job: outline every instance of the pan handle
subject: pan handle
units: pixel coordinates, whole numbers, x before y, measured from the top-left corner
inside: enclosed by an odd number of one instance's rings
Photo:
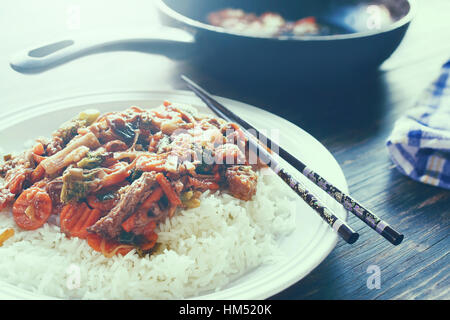
[[[166,27],[162,27],[149,30],[135,30],[107,32],[98,31],[87,34],[79,34],[75,37],[70,37],[57,41],[34,47],[20,52],[16,54],[11,58],[10,63],[11,67],[15,70],[22,73],[38,73],[55,67],[83,56],[102,52],[122,50],[143,51],[166,55],[170,58],[177,59],[186,57],[192,52],[195,41],[194,36],[190,33],[181,29]]]

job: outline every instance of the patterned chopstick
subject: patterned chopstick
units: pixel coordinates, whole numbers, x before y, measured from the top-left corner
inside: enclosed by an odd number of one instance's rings
[[[258,156],[265,158],[265,163],[309,205],[313,209],[318,213],[320,217],[348,243],[351,244],[355,242],[359,238],[359,234],[352,230],[345,222],[340,219],[329,209],[322,204],[320,200],[307,190],[305,186],[280,166],[271,154],[249,133],[244,128],[243,131],[247,137],[250,149],[258,151]]]
[[[264,162],[294,191],[334,230],[336,231],[341,238],[350,244],[354,243],[359,237],[359,234],[354,231],[343,221],[336,216],[331,210],[324,206],[318,198],[308,191],[304,185],[281,167],[274,157],[267,151],[265,147],[260,144],[258,140],[251,135],[245,128],[241,128],[248,140],[250,150],[256,150],[259,157],[264,159]],[[228,121],[232,122],[232,120],[220,111],[214,108],[213,111],[219,116]],[[203,98],[203,94],[200,98],[210,107],[210,102],[207,96]],[[196,94],[198,93],[195,87],[190,87]],[[191,81],[185,77],[182,78],[186,81]]]
[[[399,233],[386,223],[351,197],[340,190],[317,173],[309,168],[297,158],[293,156],[284,149],[254,128],[254,127],[215,100],[203,89],[185,76],[181,77],[195,93],[215,112],[219,112],[226,117],[252,133],[258,139],[264,141],[265,146],[270,144],[272,149],[278,149],[280,157],[286,161],[299,171],[310,180],[330,195],[334,199],[355,215],[370,227],[394,245],[399,245],[405,236]]]

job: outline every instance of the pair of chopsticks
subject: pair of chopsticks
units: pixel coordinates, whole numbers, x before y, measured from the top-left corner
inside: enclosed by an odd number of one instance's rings
[[[262,134],[251,125],[214,99],[207,92],[184,75],[181,75],[182,79],[186,82],[188,87],[218,116],[230,122],[238,123],[245,134],[251,150],[257,150],[260,158],[264,158],[268,166],[293,190],[333,229],[349,244],[353,243],[358,239],[359,234],[352,230],[345,222],[340,219],[315,196],[307,190],[305,186],[297,180],[283,168],[279,164],[273,156],[269,153],[265,147],[270,145],[272,149],[279,149],[279,156],[290,164],[315,184],[325,191],[334,199],[359,218],[366,224],[394,245],[400,244],[403,240],[404,236],[396,231],[386,223],[351,197],[340,190],[317,173],[310,169],[303,163],[267,137]],[[264,141],[265,146],[260,142]]]

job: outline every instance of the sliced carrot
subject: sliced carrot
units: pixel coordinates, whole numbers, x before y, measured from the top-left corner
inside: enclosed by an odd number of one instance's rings
[[[160,199],[163,195],[164,194],[162,189],[159,187],[155,189],[146,200],[142,203],[140,208],[142,209],[146,209],[146,210],[150,209],[152,204],[160,200]]]
[[[62,232],[70,236],[70,232],[77,221],[77,209],[75,205],[71,204],[66,204],[68,205],[64,206],[60,214],[60,226],[61,232]]]
[[[101,244],[103,240],[103,238],[102,238],[96,234],[90,233],[87,235],[87,239],[88,245],[96,251],[101,252]]]
[[[68,232],[70,232],[70,231],[76,223],[77,222],[78,214],[78,209],[76,206],[72,205],[71,206],[72,207],[71,209],[68,213],[68,215],[65,221],[60,221],[61,223],[61,229],[64,225],[64,230]]]
[[[163,154],[165,155],[161,155],[141,156],[137,162],[136,160],[136,168],[140,170],[148,172],[153,171],[161,171],[163,170],[167,155]]]
[[[130,251],[134,249],[134,246],[130,245],[120,244],[121,243],[106,241],[105,239],[105,248],[104,253],[103,251],[104,256],[109,258],[115,255],[125,255],[129,253]]]
[[[43,166],[39,164],[34,170],[31,174],[30,179],[31,177],[31,182],[34,183],[40,180],[44,177],[46,171],[45,170]]]
[[[13,177],[9,183],[9,189],[12,194],[18,194],[22,190],[23,184],[26,178],[26,176],[23,172],[19,172]]]
[[[145,226],[144,231],[144,235],[148,233],[149,233],[153,232],[156,227],[156,222],[153,220],[151,221]]]
[[[14,229],[10,228],[9,228],[5,230],[5,231],[0,234],[0,247],[2,246],[5,241],[13,236],[15,232],[14,233]]]
[[[61,212],[60,217],[60,221],[61,231],[69,236],[78,237],[83,239],[87,238],[88,233],[87,228],[93,225],[101,216],[101,211],[97,209],[92,209],[84,202],[80,204],[69,204],[64,207]]]
[[[34,230],[42,226],[48,219],[52,211],[52,201],[46,191],[36,186],[28,188],[23,192],[20,195],[14,203],[12,212],[14,220],[19,227],[26,230]]]
[[[146,240],[148,240],[149,241],[145,243],[140,246],[140,247],[143,251],[147,251],[153,248],[155,245],[158,238],[158,234],[152,231],[145,234],[144,233]]]
[[[66,205],[62,208],[62,209],[60,213],[60,219],[66,219],[66,217],[67,217],[69,213],[73,208],[70,204]]]
[[[84,238],[85,239],[89,233],[88,234],[87,228],[91,226],[95,223],[100,219],[102,213],[100,210],[96,209],[92,210],[88,218],[85,222],[83,226],[80,231],[80,238]]]
[[[109,175],[105,178],[103,183],[102,186],[105,187],[115,185],[125,180],[130,174],[128,170],[125,170]]]
[[[39,164],[45,159],[47,158],[36,154],[34,154],[32,155],[35,162]]]
[[[216,190],[220,188],[218,184],[216,182],[208,180],[202,180],[192,177],[188,177],[188,179],[190,183],[194,188],[203,189],[203,190],[207,189],[212,190]]]
[[[121,255],[123,256],[127,254],[132,250],[134,249],[134,247],[130,245],[119,245],[121,246],[117,246],[114,250],[115,251],[114,254],[117,255]]]
[[[152,231],[153,232],[146,233],[145,235],[146,239],[151,241],[155,241],[159,238],[158,237],[157,233],[156,233]]]
[[[33,153],[40,156],[44,154],[45,152],[45,151],[44,147],[42,143],[37,143],[33,148]]]
[[[111,199],[103,201],[101,201],[94,195],[89,195],[87,198],[87,202],[90,207],[94,209],[97,209],[101,211],[110,211],[114,206],[117,199]]]
[[[87,239],[88,245],[96,251],[101,252],[104,256],[108,257],[112,257],[114,255],[118,254],[125,255],[133,249],[134,247],[130,245],[124,245],[114,241],[107,241],[106,239],[102,238],[96,234],[88,234]]]
[[[158,160],[154,161],[148,162],[140,166],[140,170],[148,172],[152,171],[156,171],[159,172],[164,170],[164,166],[163,166],[165,162],[164,160]]]
[[[127,232],[130,232],[132,230],[135,225],[136,213],[135,213],[132,215],[121,224],[122,228]]]
[[[101,210],[89,208],[87,204],[83,202],[80,204],[68,204],[62,208],[60,215],[61,231],[70,236],[76,236],[87,240],[89,245],[95,250],[101,252],[106,256],[109,257],[116,254],[120,254],[124,255],[131,251],[134,247],[129,245],[124,245],[114,241],[108,241],[96,235],[87,232],[87,228],[95,223],[101,216]],[[38,207],[41,209],[46,209],[45,212],[49,211],[40,201]],[[33,189],[38,187],[33,187],[27,190]],[[14,210],[17,211],[17,204]],[[25,193],[22,194],[25,198]]]
[[[79,218],[78,220],[73,227],[71,231],[71,235],[75,237],[79,237],[81,238],[82,229],[85,223],[92,211],[85,203],[81,209],[80,208],[79,214]]]
[[[168,199],[171,204],[177,206],[182,204],[181,200],[180,199],[175,191],[172,187],[170,183],[167,179],[161,172],[156,175],[156,179],[159,184],[166,195]]]
[[[172,218],[178,206],[177,205],[174,205],[170,206],[170,207],[168,211],[168,214],[169,218]]]
[[[107,172],[111,172],[103,179],[102,183],[102,187],[106,187],[110,186],[115,185],[125,180],[130,174],[129,165],[120,162],[115,164],[108,170],[104,170]]]
[[[156,244],[156,240],[154,241],[150,241],[144,244],[143,244],[140,246],[141,250],[146,251],[147,251],[153,248]]]

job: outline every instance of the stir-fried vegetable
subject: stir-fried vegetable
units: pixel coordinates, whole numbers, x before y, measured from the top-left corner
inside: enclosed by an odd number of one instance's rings
[[[158,173],[156,176],[156,180],[157,180],[168,199],[171,204],[177,206],[177,205],[181,205],[182,203],[176,192],[173,189],[170,183],[167,179],[162,173]]]
[[[78,136],[71,141],[64,149],[58,152],[52,156],[45,159],[41,163],[45,170],[47,174],[52,175],[56,173],[71,164],[80,161],[87,153],[91,149],[96,149],[101,145],[97,138],[94,134],[90,132],[84,135]]]
[[[202,190],[217,190],[221,187],[214,181],[203,179],[205,180],[203,180],[192,177],[188,177],[188,179],[190,183],[194,188]]]
[[[77,119],[81,121],[85,121],[85,125],[89,126],[90,125],[94,123],[98,118],[100,115],[100,111],[95,109],[87,109],[87,110],[80,112]]]
[[[132,165],[127,165],[129,164],[123,162],[119,162],[107,169],[103,169],[106,175],[101,179],[100,184],[102,188],[117,185],[125,180],[129,177],[130,173],[130,167],[132,167]]]
[[[151,208],[152,204],[160,200],[163,195],[163,190],[159,187],[155,189],[150,195],[141,205],[140,209],[145,209],[147,210]]]
[[[123,162],[118,162],[110,168],[97,168],[89,170],[84,170],[80,168],[69,168],[65,170],[62,177],[63,179],[63,186],[61,194],[61,202],[66,203],[73,201],[79,201],[87,197],[88,194],[106,187],[117,185],[129,177],[130,173],[129,165]]]
[[[85,120],[82,120],[78,118],[76,118],[62,125],[58,130],[58,135],[62,140],[64,144],[66,144],[74,138],[78,133],[78,129],[85,127],[86,127],[87,123]]]
[[[158,237],[157,233],[153,232],[153,230],[145,233],[145,237],[148,242],[141,245],[140,248],[141,250],[146,251],[147,251],[153,248],[155,245],[158,238]]]
[[[194,191],[190,190],[182,194],[180,200],[181,198],[182,203],[185,207],[189,209],[199,207],[201,203],[199,199],[194,195]]]
[[[87,202],[90,207],[96,209],[107,212],[111,210],[114,206],[116,201],[117,201],[117,197],[113,194],[112,193],[108,193],[104,195],[95,196],[97,195],[91,195],[87,197]]]
[[[200,195],[206,191],[212,192],[226,188],[238,199],[249,200],[255,192],[256,178],[253,172],[235,164],[247,164],[244,139],[240,139],[238,127],[223,120],[202,116],[185,109],[180,105],[167,102],[158,108],[150,110],[132,107],[122,112],[110,112],[101,116],[97,110],[87,110],[62,126],[53,134],[51,140],[41,139],[20,157],[11,157],[6,164],[0,166],[0,175],[7,183],[0,186],[0,209],[13,203],[13,214],[18,226],[28,230],[36,229],[47,221],[52,212],[59,215],[60,230],[68,236],[86,239],[91,247],[109,257],[115,254],[126,254],[135,248],[140,255],[153,251],[157,240],[156,225],[175,215],[178,208],[188,209],[200,206]]]
[[[96,181],[101,171],[99,170],[85,170],[77,168],[70,168],[65,171],[62,177],[63,183],[60,199],[62,203],[76,202],[86,198],[89,192],[94,189],[98,185],[98,181]]]
[[[136,180],[142,175],[143,171],[139,169],[135,168],[134,168],[130,170],[130,175],[128,176],[127,181],[131,183]]]
[[[38,143],[34,146],[32,152],[33,150],[33,154],[40,156],[44,154],[45,152],[45,150],[43,144],[39,142],[40,143]]]
[[[9,182],[9,189],[12,194],[17,194],[21,191],[26,178],[26,173],[23,171],[21,170],[15,174]]]
[[[17,225],[23,229],[28,230],[33,230],[38,228],[44,224],[52,213],[52,202],[48,194],[41,187],[34,186],[22,192],[21,194],[15,202],[13,206],[13,216]]]
[[[31,174],[30,178],[32,183],[38,182],[40,180],[44,177],[45,173],[45,169],[39,164],[34,170]]]
[[[91,209],[84,202],[80,204],[69,204],[64,207],[60,214],[60,226],[62,232],[69,236],[78,237],[84,239],[88,236],[87,228],[94,224],[101,216],[101,211],[97,209]]]
[[[136,219],[138,215],[143,214],[144,218],[147,217],[147,211],[151,208],[153,204],[160,200],[163,195],[163,190],[159,187],[153,191],[150,195],[141,205],[138,211],[132,215],[126,220],[121,225],[123,229],[127,232],[131,232],[132,230],[135,226]],[[150,221],[148,222],[152,222],[149,219],[144,219]]]
[[[100,166],[106,158],[105,151],[101,148],[99,148],[99,149],[95,151],[91,151],[87,153],[86,157],[85,157],[77,163],[77,167],[85,169],[92,169]]]

